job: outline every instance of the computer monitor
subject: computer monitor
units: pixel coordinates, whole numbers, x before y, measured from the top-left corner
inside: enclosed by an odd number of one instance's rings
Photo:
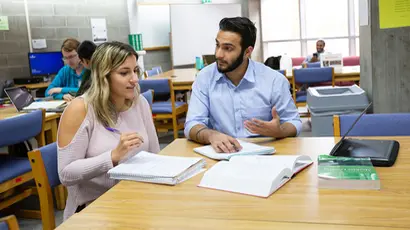
[[[64,66],[64,63],[62,59],[63,57],[60,50],[57,52],[44,52],[28,53],[28,57],[29,61],[31,76],[46,76],[53,75],[57,74],[60,69]]]

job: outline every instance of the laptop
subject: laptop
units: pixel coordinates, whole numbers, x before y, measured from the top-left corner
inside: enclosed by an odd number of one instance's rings
[[[19,87],[15,87],[3,89],[8,97],[19,113],[20,112],[29,112],[34,110],[43,109],[47,112],[63,112],[67,104],[65,101],[51,101],[35,102],[33,96],[29,92],[26,87],[23,86]]]
[[[356,119],[348,130],[330,152],[330,155],[334,156],[351,157],[365,158],[369,157],[371,160],[373,165],[376,166],[388,167],[392,166],[395,162],[398,154],[399,148],[399,143],[394,140],[368,140],[358,139],[346,138],[349,133],[360,119],[365,113],[372,104],[371,102],[364,110]]]

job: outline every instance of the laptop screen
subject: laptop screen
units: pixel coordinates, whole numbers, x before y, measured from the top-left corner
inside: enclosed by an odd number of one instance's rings
[[[25,107],[31,104],[34,100],[34,99],[30,93],[28,91],[26,87],[16,87],[14,88],[9,88],[5,89],[5,91],[7,95],[10,99],[11,101],[17,109],[19,111],[20,111]]]

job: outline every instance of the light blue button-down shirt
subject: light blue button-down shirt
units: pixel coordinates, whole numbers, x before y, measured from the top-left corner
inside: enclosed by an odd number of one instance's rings
[[[279,116],[281,124],[288,122],[295,126],[299,135],[302,125],[298,112],[289,90],[290,85],[286,77],[274,70],[260,63],[249,60],[249,64],[244,77],[236,87],[224,74],[218,72],[216,63],[211,64],[198,73],[197,77],[192,87],[192,92],[184,132],[186,137],[189,138],[189,133],[192,127],[196,125],[201,124],[236,138],[255,136],[244,127],[244,121],[254,118],[269,121],[272,119],[272,109],[275,105]]]

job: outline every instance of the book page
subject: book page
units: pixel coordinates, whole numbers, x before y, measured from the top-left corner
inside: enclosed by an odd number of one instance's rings
[[[287,168],[291,170],[292,174],[287,176],[291,177],[293,173],[297,172],[299,170],[312,162],[309,156],[299,155],[276,155],[274,156],[236,156],[231,158],[229,162],[244,164],[244,163],[261,165],[261,168],[265,166],[275,168]]]
[[[199,186],[204,187],[240,193],[258,196],[266,197],[270,195],[272,191],[272,188],[276,188],[280,185],[274,185],[275,183],[279,183],[283,177],[283,169],[270,167],[258,167],[258,165],[242,163],[233,164],[232,162],[222,161],[216,164],[204,174],[204,176]]]
[[[271,154],[275,152],[275,151],[274,147],[261,146],[256,144],[251,143],[239,140],[237,141],[242,145],[242,150],[235,153],[217,153],[213,148],[211,145],[204,146],[196,148],[193,150],[196,152],[213,159],[224,160],[222,159],[228,160],[230,157],[238,155],[252,155]]]
[[[143,151],[124,162],[115,167],[109,171],[109,174],[114,175],[126,175],[138,177],[175,177],[182,173],[187,169],[201,160],[203,158],[185,157],[179,157],[160,155],[154,154]]]
[[[38,109],[42,108],[47,109],[52,109],[56,108],[65,103],[65,101],[49,101],[45,102],[34,102],[32,103],[28,106],[23,109]]]

